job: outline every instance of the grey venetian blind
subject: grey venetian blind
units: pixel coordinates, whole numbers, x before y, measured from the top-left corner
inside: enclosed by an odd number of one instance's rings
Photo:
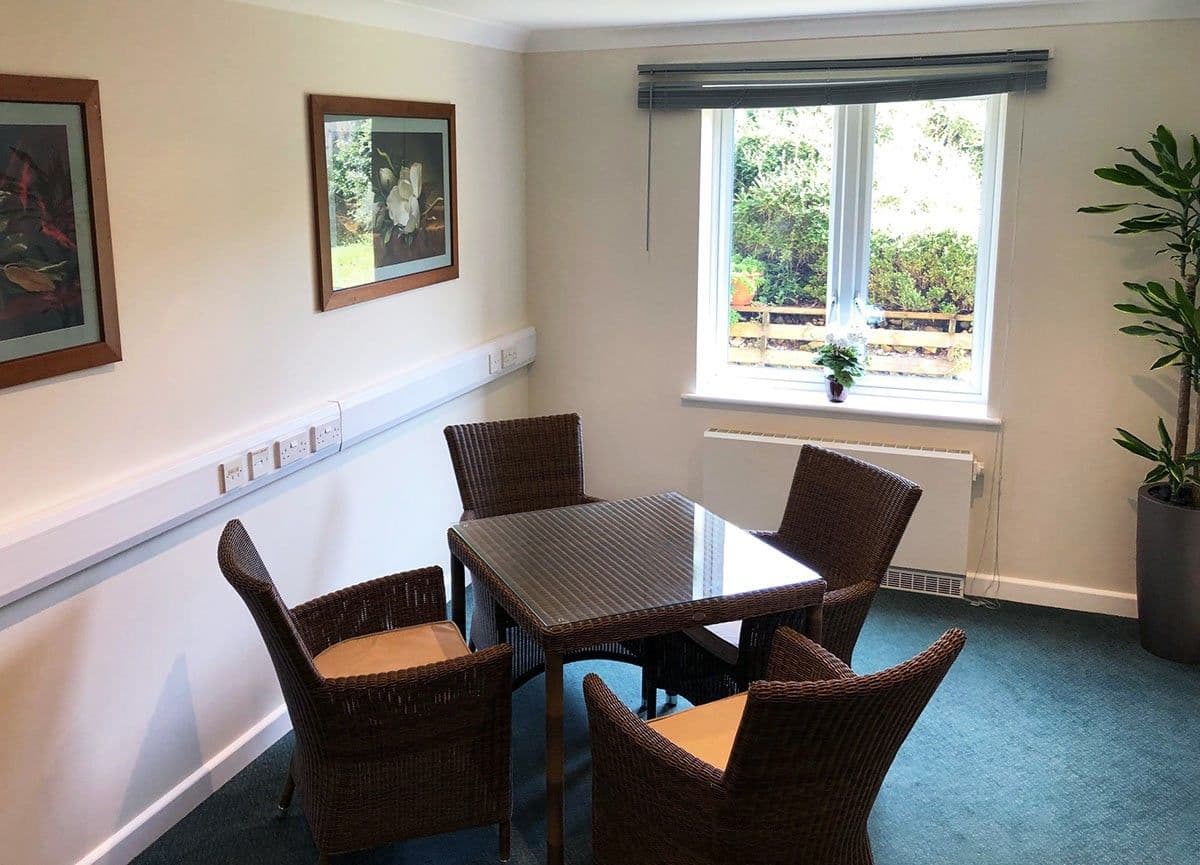
[[[1049,54],[1048,50],[1014,50],[997,52],[835,60],[759,61],[710,63],[648,64],[638,66],[638,107],[644,109],[693,109],[748,108],[927,100],[1046,89]]]

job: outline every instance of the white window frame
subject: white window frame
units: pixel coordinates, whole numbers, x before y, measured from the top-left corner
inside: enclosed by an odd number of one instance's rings
[[[734,365],[727,362],[735,131],[734,109],[704,111],[702,151],[700,246],[697,372],[698,393],[730,393],[749,384],[785,395],[790,391],[815,391],[824,387],[819,370],[792,370]],[[835,106],[827,306],[827,322],[834,326],[848,327],[855,304],[867,304],[875,105]],[[999,205],[1007,93],[987,97],[972,347],[972,375],[963,381],[941,380],[909,376],[864,375],[854,387],[857,393],[894,399],[935,400],[987,404],[991,358]]]

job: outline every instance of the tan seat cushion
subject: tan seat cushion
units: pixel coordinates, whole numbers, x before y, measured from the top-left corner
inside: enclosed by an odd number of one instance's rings
[[[746,694],[742,693],[657,719],[648,723],[651,728],[690,754],[722,771],[725,770],[746,703]]]
[[[370,634],[334,644],[317,655],[313,660],[317,671],[326,678],[335,678],[374,674],[416,667],[467,655],[469,650],[456,626],[451,621],[439,621]]]

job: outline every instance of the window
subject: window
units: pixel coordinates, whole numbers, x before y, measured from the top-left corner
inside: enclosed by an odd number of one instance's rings
[[[999,145],[1004,94],[990,96],[870,104],[707,110],[708,160],[712,167],[711,260],[702,264],[699,367],[700,386],[718,389],[750,381],[779,387],[819,387],[823,373],[813,363],[813,352],[829,335],[845,336],[865,348],[867,373],[856,387],[880,395],[984,401],[990,333]]]

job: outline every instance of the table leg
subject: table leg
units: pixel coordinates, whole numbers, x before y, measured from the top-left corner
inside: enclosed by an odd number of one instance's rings
[[[465,570],[463,562],[451,552],[451,610],[452,620],[459,629],[465,640],[466,636],[465,597]]]
[[[562,865],[564,858],[564,797],[563,688],[563,657],[558,652],[545,651],[546,753],[546,821],[547,865]]]
[[[807,637],[820,645],[823,637],[823,604],[819,604],[807,608],[805,618],[804,632]]]
[[[655,720],[657,705],[657,682],[654,675],[657,660],[658,644],[657,638],[652,637],[645,640],[643,649],[644,653],[642,673],[642,705],[639,709],[639,714],[644,710],[646,721]]]

